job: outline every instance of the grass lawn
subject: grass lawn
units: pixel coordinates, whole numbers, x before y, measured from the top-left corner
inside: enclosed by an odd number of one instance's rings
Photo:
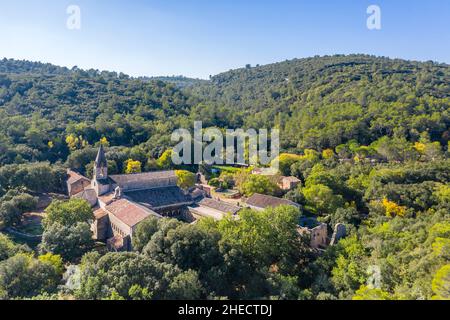
[[[35,236],[40,235],[42,235],[43,231],[43,228],[41,224],[39,223],[29,223],[27,224],[22,226],[16,229],[20,232],[28,234]]]
[[[39,244],[40,242],[39,240],[35,240],[27,239],[21,237],[10,233],[6,233],[10,239],[14,242],[19,244],[23,244],[28,245],[31,249],[35,249]]]
[[[41,222],[41,216],[35,213],[28,213],[24,214],[24,218],[21,225],[16,227],[15,230],[20,233],[24,234],[26,236],[21,236],[20,234],[8,233],[8,234],[13,241],[22,244],[27,244],[30,248],[34,249],[40,242],[39,238],[35,239],[34,236],[41,236],[43,233],[43,228]]]

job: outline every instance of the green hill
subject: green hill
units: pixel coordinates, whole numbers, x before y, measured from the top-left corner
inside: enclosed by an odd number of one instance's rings
[[[2,60],[0,66],[0,164],[22,161],[65,160],[69,152],[64,139],[70,134],[80,137],[88,143],[94,144],[102,137],[107,137],[112,146],[134,146],[153,140],[158,153],[168,145],[168,133],[179,127],[182,120],[188,115],[190,108],[187,102],[187,96],[174,85],[160,81],[144,81],[130,78],[126,75],[113,72],[100,72],[96,70],[66,69],[44,64],[20,61]],[[162,139],[166,142],[157,142]]]
[[[170,83],[175,85],[179,88],[184,88],[198,85],[207,83],[208,81],[207,80],[191,78],[186,77],[182,76],[158,76],[156,77],[141,77],[138,79],[145,81],[164,81],[162,82]]]
[[[306,148],[322,149],[337,146],[352,140],[367,145],[384,136],[399,136],[415,142],[423,132],[428,132],[433,141],[438,141],[445,147],[449,138],[450,70],[448,65],[429,62],[416,62],[360,55],[318,57],[292,60],[258,67],[234,70],[214,76],[209,82],[180,77],[146,78],[134,79],[122,73],[93,70],[70,69],[39,63],[4,59],[0,61],[0,163],[10,163],[19,160],[64,160],[69,153],[64,139],[69,135],[80,137],[87,143],[94,144],[102,137],[106,137],[112,146],[142,146],[144,150],[156,156],[170,145],[170,132],[179,127],[191,128],[193,120],[203,120],[204,126],[268,128],[277,127],[281,129],[282,146],[284,150],[299,152]]]
[[[384,135],[392,135],[396,132],[410,139],[416,139],[418,133],[429,130],[434,140],[441,140],[443,134],[448,134],[449,121],[450,69],[448,65],[429,62],[417,62],[360,55],[332,56],[298,59],[252,68],[245,68],[219,74],[211,79],[211,83],[192,88],[192,94],[197,95],[204,104],[201,114],[210,116],[204,120],[213,125],[222,124],[215,119],[228,118],[232,125],[257,128],[277,125],[281,128],[284,147],[301,149],[307,147],[322,148],[335,146],[352,139],[356,139],[362,143],[369,143]]]

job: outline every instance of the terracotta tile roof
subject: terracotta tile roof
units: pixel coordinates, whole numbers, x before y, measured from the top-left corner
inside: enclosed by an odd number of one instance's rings
[[[247,205],[255,207],[264,209],[270,207],[277,207],[283,205],[288,205],[296,207],[300,207],[299,205],[289,200],[261,194],[255,194],[252,196],[246,201]]]
[[[101,208],[96,208],[94,211],[94,215],[96,220],[100,219],[108,214],[106,211]]]
[[[200,207],[201,206],[211,208],[217,210],[221,212],[226,213],[236,214],[241,208],[237,206],[221,201],[213,200],[215,199],[206,198],[199,202]]]
[[[161,217],[157,213],[136,204],[126,199],[120,199],[112,202],[111,204],[107,205],[105,209],[116,217],[121,221],[127,225],[133,227],[151,215],[155,215]]]
[[[67,181],[70,185],[71,184],[75,183],[81,180],[85,180],[90,182],[90,180],[80,174],[76,172],[71,170],[67,170],[67,173],[69,177]]]
[[[282,177],[283,182],[284,181],[293,182],[295,183],[296,182],[301,182],[301,180],[293,176],[284,176],[286,177]]]
[[[119,235],[115,235],[115,236],[107,240],[108,247],[112,248],[116,250],[120,250],[123,248],[124,244],[124,239],[123,237]]]
[[[85,188],[84,190],[73,196],[76,198],[83,199],[90,203],[92,207],[93,206],[97,203],[97,194],[95,190],[91,188]]]
[[[107,205],[111,203],[113,201],[114,197],[114,192],[109,192],[111,193],[108,193],[104,195],[98,197],[98,199],[102,202]]]

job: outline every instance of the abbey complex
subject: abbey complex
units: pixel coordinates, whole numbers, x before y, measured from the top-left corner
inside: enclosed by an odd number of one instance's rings
[[[201,184],[201,174],[197,174],[198,184],[189,190],[183,190],[177,184],[178,178],[174,170],[160,171],[141,173],[113,175],[108,175],[108,163],[103,146],[100,145],[94,165],[93,177],[91,180],[72,170],[68,170],[67,190],[70,197],[85,199],[94,209],[95,219],[91,225],[95,240],[105,241],[109,250],[114,251],[131,251],[133,234],[138,224],[150,216],[161,218],[174,218],[189,223],[195,223],[200,217],[208,217],[219,220],[228,214],[235,216],[241,210],[241,206],[218,199],[212,199],[208,190],[208,186]],[[275,207],[285,205],[300,208],[298,204],[288,200],[271,196],[259,194],[255,194],[244,201],[243,206],[257,210],[263,210],[269,207]],[[311,246],[317,248],[325,248],[328,242],[326,225],[322,224],[311,228],[299,225],[299,233],[308,233],[311,237]],[[287,188],[293,188],[293,177],[281,177],[280,182],[280,187],[287,184]]]

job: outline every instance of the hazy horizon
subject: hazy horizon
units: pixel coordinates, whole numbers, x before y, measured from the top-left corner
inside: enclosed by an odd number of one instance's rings
[[[92,69],[100,71],[114,72],[119,73],[123,73],[133,78],[145,78],[182,77],[199,80],[209,80],[209,78],[190,77],[183,74],[166,74],[144,75],[131,75],[121,70],[104,69],[100,69],[95,67],[84,68],[80,66],[76,65],[60,65],[47,61],[40,61],[24,59],[17,59],[13,57],[0,57],[0,59],[11,59],[15,60],[24,61],[35,62],[45,64],[49,63],[58,67],[65,67],[69,69],[76,67],[83,70],[88,70]],[[286,61],[291,61],[297,59],[305,59],[319,57],[334,56],[343,55],[347,56],[352,55],[366,55],[378,57],[380,58],[383,57],[394,60],[397,59],[408,61],[417,62],[422,62],[433,61],[434,63],[445,64],[450,64],[446,62],[437,61],[433,60],[419,60],[407,59],[400,57],[393,57],[372,55],[367,53],[351,53],[347,54],[335,53],[337,54],[324,55],[320,55],[304,57],[295,57],[291,59],[287,59],[280,61],[276,61],[270,62],[266,64],[255,64],[249,63],[252,67],[256,67],[257,65],[261,67]],[[239,66],[233,69],[224,70],[216,74],[211,75],[213,76],[233,70],[245,68],[245,66]]]
[[[192,78],[208,79],[212,75],[243,67],[247,64],[262,65],[298,58],[339,54],[364,54],[419,61],[435,61],[441,63],[450,63],[450,31],[448,27],[450,2],[435,0],[425,2],[418,0],[407,1],[363,0],[357,2],[349,0],[337,1],[324,0],[313,3],[290,0],[276,1],[264,0],[234,1],[179,0],[165,1],[160,0],[119,2],[97,1],[19,0],[12,3],[0,0],[0,35],[3,40],[0,46],[0,56],[20,60],[38,61],[70,68],[74,66],[84,69],[95,69],[122,72],[134,77],[147,76],[176,76],[181,75]],[[367,9],[370,5],[378,5],[381,11],[381,30],[369,30],[366,24],[368,16]],[[71,30],[66,26],[71,14],[66,11],[71,4],[80,8],[80,29]]]

